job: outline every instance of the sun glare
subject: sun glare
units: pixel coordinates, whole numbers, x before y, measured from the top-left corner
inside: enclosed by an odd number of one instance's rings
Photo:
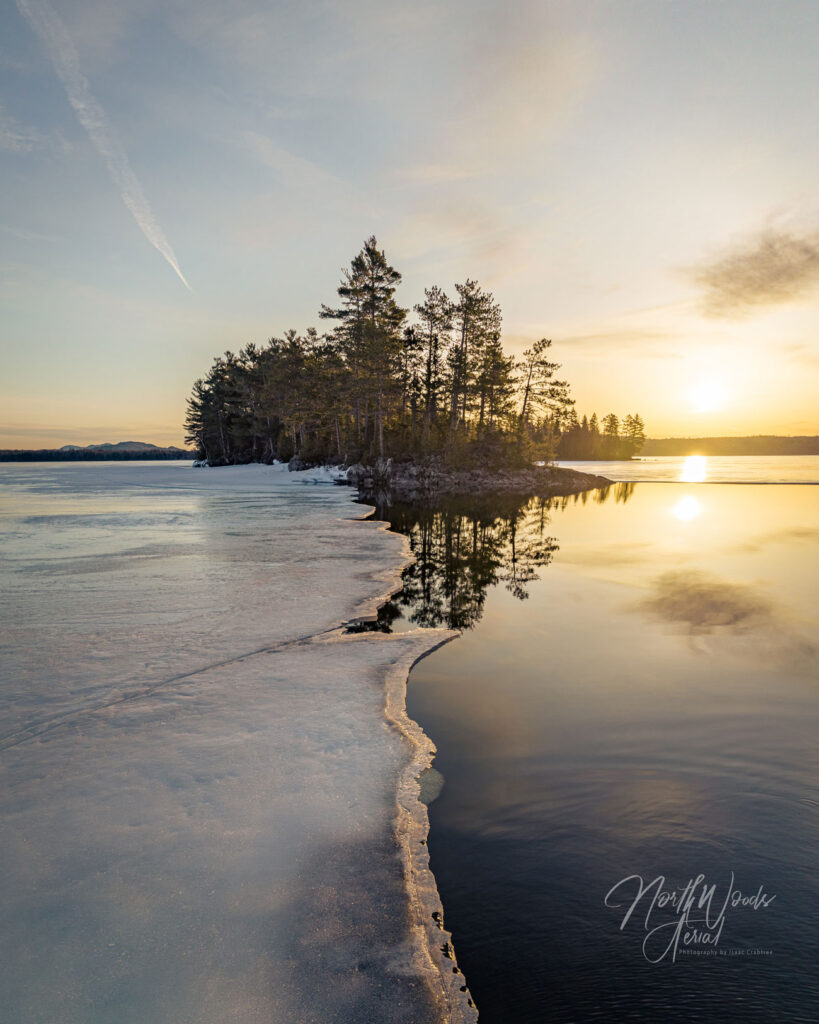
[[[679,520],[685,522],[689,521],[700,515],[702,510],[700,503],[696,497],[689,495],[682,498],[671,510],[673,515]]]
[[[697,381],[688,391],[687,395],[692,411],[697,413],[712,412],[720,409],[726,404],[726,392],[720,381],[715,378],[705,378]]]
[[[707,473],[707,459],[705,456],[695,455],[686,457],[681,470],[679,478],[680,482],[701,482],[705,481]]]

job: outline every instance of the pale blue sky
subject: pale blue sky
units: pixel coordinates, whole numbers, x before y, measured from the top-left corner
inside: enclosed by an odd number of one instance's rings
[[[504,310],[507,345],[516,350],[542,335],[551,336],[582,411],[641,411],[652,434],[819,432],[815,396],[819,363],[818,4],[813,0],[636,0],[521,3],[510,10],[500,3],[271,3],[204,0],[16,0],[0,11],[0,403],[0,444],[32,447],[130,438],[178,444],[189,386],[218,352],[316,323],[319,304],[332,300],[340,269],[373,232],[405,278],[399,296],[407,306],[419,300],[424,286],[475,277],[494,291]]]

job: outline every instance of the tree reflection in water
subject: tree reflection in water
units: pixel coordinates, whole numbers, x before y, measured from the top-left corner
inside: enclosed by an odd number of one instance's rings
[[[434,508],[401,503],[379,506],[377,516],[390,522],[392,530],[407,535],[415,560],[403,571],[403,590],[380,609],[377,628],[390,633],[400,618],[413,627],[446,627],[459,630],[473,629],[482,616],[487,589],[500,583],[520,601],[528,598],[528,584],[538,579],[538,570],[548,566],[559,547],[556,539],[549,531],[552,510],[562,510],[570,504],[629,500],[635,485],[624,483],[567,497],[522,499],[496,497],[490,502],[475,503],[474,499],[451,499]]]

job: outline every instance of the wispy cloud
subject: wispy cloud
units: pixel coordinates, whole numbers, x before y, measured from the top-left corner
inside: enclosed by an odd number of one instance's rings
[[[55,240],[57,236],[53,235],[48,235],[25,229],[18,228],[4,223],[0,223],[0,232],[23,241],[45,241],[50,242]]]
[[[560,343],[592,352],[609,352],[613,350],[638,354],[643,358],[662,359],[676,359],[681,354],[675,348],[665,347],[679,341],[679,333],[664,329],[638,328],[634,329],[620,328],[591,333],[562,336],[556,338]]]
[[[430,162],[398,167],[394,172],[394,178],[400,184],[425,185],[438,185],[442,183],[462,182],[474,176],[474,169],[466,166],[460,166],[454,163],[449,164],[444,162]]]
[[[804,364],[813,369],[819,368],[819,353],[816,349],[805,344],[786,344],[781,346],[782,353],[790,359]]]
[[[757,307],[778,305],[805,295],[819,285],[819,231],[800,235],[772,230],[767,230],[714,260],[706,263],[694,271],[694,277],[704,290],[704,311],[708,316],[741,318],[748,315]]]
[[[330,173],[311,161],[289,152],[261,133],[253,131],[245,131],[241,136],[241,141],[255,158],[275,172],[284,185],[308,190],[329,192],[348,191],[342,182]]]
[[[24,125],[8,113],[0,103],[0,149],[9,152],[21,154],[30,152],[47,144],[47,138],[34,128]]]
[[[132,169],[122,144],[109,124],[103,109],[91,92],[89,84],[80,68],[77,51],[60,16],[45,0],[16,0],[18,8],[45,47],[77,117],[105,162],[126,206],[147,239],[161,254],[189,290],[191,289],[180,268],[172,247],[158,223],[140,183]]]

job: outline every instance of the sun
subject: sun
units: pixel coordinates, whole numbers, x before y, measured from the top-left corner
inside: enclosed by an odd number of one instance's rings
[[[725,389],[719,380],[713,377],[697,380],[688,391],[687,395],[693,412],[710,412],[718,410],[724,407],[727,398]]]

